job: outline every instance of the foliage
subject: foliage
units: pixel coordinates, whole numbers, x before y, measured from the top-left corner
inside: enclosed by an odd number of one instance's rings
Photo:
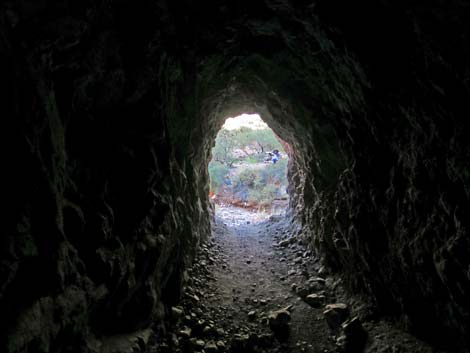
[[[221,129],[217,135],[214,148],[212,150],[212,160],[231,167],[237,162],[243,159],[249,158],[249,161],[254,163],[264,160],[266,152],[271,151],[275,149],[282,150],[282,146],[277,138],[274,134],[271,129],[254,129],[243,127],[233,130]],[[237,157],[236,150],[241,151],[242,155]]]
[[[275,185],[265,185],[263,188],[259,189],[254,189],[251,193],[250,191],[248,200],[252,202],[256,202],[262,204],[268,204],[272,202],[278,195],[279,192],[278,187],[277,189]]]
[[[275,164],[265,164],[263,168],[257,169],[241,168],[239,173],[234,174],[232,181],[231,190],[236,198],[245,201],[268,204],[272,202],[276,198],[285,195],[285,189],[287,185],[287,160],[284,159]]]
[[[222,128],[219,132],[216,138],[215,145],[212,151],[212,161],[219,162],[219,163],[229,167],[232,167],[234,163],[238,160],[233,151],[238,147],[235,137],[236,133]]]
[[[287,185],[287,159],[281,159],[275,164],[270,165],[270,167],[260,171],[262,182],[265,184],[273,183],[274,184],[282,184]]]
[[[226,177],[229,173],[229,167],[223,164],[212,161],[209,164],[208,169],[210,177],[210,190],[216,193],[220,192],[221,188],[224,184]]]
[[[279,141],[274,134],[270,129],[261,129],[259,130],[251,130],[246,133],[246,138],[249,142],[252,147],[260,154],[276,149],[281,150],[282,147]]]
[[[256,182],[258,178],[258,174],[253,170],[248,169],[244,169],[237,175],[234,181],[234,187],[239,187],[237,186],[244,187],[254,187]]]
[[[210,186],[211,191],[215,193],[231,193],[234,198],[249,202],[269,204],[277,197],[284,195],[287,184],[287,158],[281,158],[276,164],[270,163],[263,163],[267,152],[278,148],[283,154],[283,149],[278,139],[270,129],[254,129],[244,127],[234,130],[221,129],[216,138],[215,145],[212,151],[212,160],[209,164]]]

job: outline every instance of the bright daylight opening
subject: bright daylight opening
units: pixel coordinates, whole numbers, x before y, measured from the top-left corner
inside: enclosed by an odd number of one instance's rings
[[[216,137],[215,145],[212,150],[212,158],[208,167],[210,178],[210,197],[215,206],[216,215],[229,224],[238,225],[242,223],[255,223],[266,219],[272,215],[283,214],[288,207],[287,180],[287,173],[288,157],[283,147],[284,142],[271,130],[258,114],[243,114],[236,117],[227,119]]]

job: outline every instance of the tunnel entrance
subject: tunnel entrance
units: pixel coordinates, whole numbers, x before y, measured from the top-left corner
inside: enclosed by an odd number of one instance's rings
[[[288,145],[281,138],[274,133],[258,114],[243,114],[239,116],[227,118],[217,135],[208,167],[210,179],[210,199],[214,203],[216,215],[223,219],[227,224],[254,223],[264,220],[273,215],[283,215],[289,204],[289,196],[287,192],[288,181],[287,177],[288,155],[285,149]]]

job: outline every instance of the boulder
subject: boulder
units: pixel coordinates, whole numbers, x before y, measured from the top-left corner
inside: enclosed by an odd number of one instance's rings
[[[326,296],[317,294],[313,293],[315,294],[310,294],[306,296],[304,300],[305,300],[306,303],[315,308],[319,308],[323,303],[325,301],[325,297]]]
[[[276,337],[281,340],[286,339],[289,335],[289,323],[291,319],[291,316],[288,310],[284,309],[271,312],[268,318],[268,322],[271,329]]]
[[[346,320],[349,314],[349,309],[347,305],[343,303],[336,303],[330,304],[325,306],[325,310],[323,314],[329,326],[332,330],[336,331],[340,328],[342,323]]]
[[[341,326],[345,339],[343,343],[343,348],[346,353],[359,353],[363,351],[367,338],[367,333],[363,327],[358,317],[355,317],[343,323]]]
[[[210,341],[206,343],[204,347],[204,351],[207,353],[217,353],[219,350],[218,346],[215,342],[211,341]]]

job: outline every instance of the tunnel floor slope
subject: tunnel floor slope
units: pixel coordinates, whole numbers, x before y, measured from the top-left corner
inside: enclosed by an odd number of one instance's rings
[[[387,321],[376,319],[367,303],[348,296],[342,288],[340,279],[329,275],[314,254],[302,244],[301,230],[293,221],[279,216],[273,216],[268,220],[260,223],[244,222],[228,226],[219,218],[213,224],[213,234],[207,243],[203,244],[193,267],[189,272],[183,302],[178,306],[172,308],[172,326],[158,346],[157,352],[306,352],[310,353],[343,352],[438,352],[414,337],[400,330]]]

